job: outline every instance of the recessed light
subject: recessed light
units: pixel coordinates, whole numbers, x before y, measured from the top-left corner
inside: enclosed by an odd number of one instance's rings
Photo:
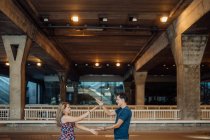
[[[78,22],[79,21],[79,17],[78,16],[74,16],[71,18],[73,22]]]
[[[107,22],[108,20],[108,18],[106,17],[101,17],[100,16],[99,21],[103,22]]]
[[[48,22],[50,20],[46,17],[44,17],[43,20],[44,22]]]
[[[168,16],[162,16],[160,19],[160,20],[162,23],[166,23],[168,19]]]
[[[38,62],[37,65],[39,67],[43,66],[42,65],[42,63]]]
[[[166,65],[167,64],[162,65],[165,67]]]
[[[138,19],[135,17],[129,17],[129,21],[136,22],[137,22]]]
[[[116,63],[116,66],[119,67],[120,67],[121,64],[120,63]]]
[[[106,64],[107,67],[111,66],[109,65],[111,64]]]
[[[87,62],[85,65],[86,66],[88,66]]]
[[[75,63],[74,65],[77,66],[79,65]]]
[[[8,66],[10,65],[9,62],[6,62],[5,65]]]
[[[95,63],[95,66],[98,67],[100,65],[97,61],[97,63]]]

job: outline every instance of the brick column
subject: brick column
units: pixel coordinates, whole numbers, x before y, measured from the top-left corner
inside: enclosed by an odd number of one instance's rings
[[[9,71],[10,79],[10,119],[12,120],[16,120],[23,119],[24,117],[25,97],[26,92],[25,89],[26,88],[25,81],[25,66],[26,62],[29,52],[30,48],[32,43],[30,39],[27,39],[27,37],[23,35],[24,36],[2,36],[3,41],[6,52],[10,65]]]
[[[174,45],[172,45],[172,49],[174,56],[177,68],[177,103],[178,109],[182,110],[181,111],[181,119],[188,120],[193,120],[200,119],[200,65],[207,42],[208,38],[206,35],[178,35],[175,40]]]
[[[147,76],[147,72],[135,72],[134,75],[135,84],[136,88],[135,93],[135,104],[138,105],[144,105],[145,103],[145,99],[144,101],[145,95],[145,84]]]

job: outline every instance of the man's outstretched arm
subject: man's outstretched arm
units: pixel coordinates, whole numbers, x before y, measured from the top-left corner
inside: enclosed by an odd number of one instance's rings
[[[96,129],[94,129],[99,131],[101,130],[102,131],[113,129],[118,128],[123,124],[123,120],[121,119],[119,119],[117,123],[111,126],[103,127],[99,127]]]
[[[98,99],[95,98],[96,102],[101,106],[102,106],[102,108],[107,115],[112,116],[116,115],[115,111],[109,111],[103,104],[103,102]]]

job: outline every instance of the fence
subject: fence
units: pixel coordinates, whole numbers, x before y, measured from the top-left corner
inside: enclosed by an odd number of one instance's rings
[[[128,106],[131,108],[132,112],[132,120],[179,120],[180,118],[180,110],[176,109],[176,106]],[[25,120],[55,120],[56,115],[57,105],[26,105],[25,108],[25,117],[24,115]],[[114,120],[114,117],[107,116],[102,109],[97,109],[89,115],[86,119],[87,120]],[[71,106],[71,115],[74,116],[79,116],[84,113],[88,110],[94,107],[92,106]],[[0,105],[0,120],[9,120],[9,105]],[[201,106],[201,119],[204,120],[210,120],[210,106]],[[118,107],[116,106],[107,106],[108,109],[113,110]]]

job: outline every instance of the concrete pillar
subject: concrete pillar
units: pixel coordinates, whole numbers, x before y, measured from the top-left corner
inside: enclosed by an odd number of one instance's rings
[[[145,99],[144,101],[145,95],[145,85],[147,76],[147,72],[135,72],[134,74],[135,86],[136,84],[135,88],[136,86],[135,95],[135,104],[138,105],[144,105],[145,103]]]
[[[132,94],[131,87],[132,82],[124,82],[124,86],[125,92],[128,98],[128,100],[127,104],[130,105],[131,103]]]
[[[58,72],[58,74],[60,85],[60,98],[61,102],[65,102],[66,100],[66,88],[67,76],[67,72]]]
[[[12,120],[16,120],[23,119],[24,117],[25,97],[26,92],[25,89],[26,88],[25,81],[25,66],[26,62],[29,52],[32,42],[30,39],[23,35],[19,36],[2,36],[2,38],[8,59],[10,64],[9,72],[10,78],[10,119]]]
[[[73,100],[73,104],[77,104],[78,102],[78,82],[73,82],[74,92]]]
[[[195,120],[200,119],[200,65],[207,42],[208,38],[206,35],[180,35],[176,37],[172,50],[174,55],[174,56],[177,68],[177,103],[178,109],[182,110],[181,111],[181,119],[188,120]]]

